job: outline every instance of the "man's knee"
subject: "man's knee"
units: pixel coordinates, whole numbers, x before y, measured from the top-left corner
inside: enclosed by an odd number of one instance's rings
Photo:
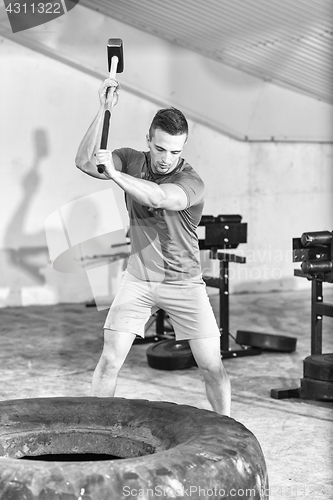
[[[101,365],[105,371],[118,371],[122,366],[135,337],[135,334],[130,334],[126,332],[120,332],[112,330],[106,329],[104,331],[104,343],[103,350],[101,358]]]
[[[199,367],[201,370],[205,378],[213,380],[220,380],[224,377],[225,373],[222,363],[218,363],[214,366],[208,365]]]
[[[110,352],[106,351],[108,350],[103,349],[103,351],[99,361],[100,369],[103,375],[107,375],[111,376],[112,375],[117,374],[121,367],[121,365],[114,355]]]
[[[229,383],[229,378],[222,361],[216,363],[213,365],[198,366],[203,376],[206,383],[211,384],[217,385]]]
[[[214,338],[192,339],[189,341],[191,349],[198,366],[204,374],[207,374],[207,377],[217,378],[223,376],[225,370],[222,363],[220,351],[220,341],[219,337],[212,337]]]

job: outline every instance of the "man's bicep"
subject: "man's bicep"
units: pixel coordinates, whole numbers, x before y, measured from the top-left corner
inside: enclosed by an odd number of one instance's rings
[[[196,205],[203,201],[204,193],[204,184],[202,180],[198,177],[189,177],[185,178],[181,176],[174,182],[183,189],[187,196],[187,207]]]
[[[179,185],[173,184],[164,184],[160,185],[164,192],[165,197],[161,207],[165,209],[170,210],[178,211],[186,209],[188,206],[188,198],[187,194],[183,188]]]

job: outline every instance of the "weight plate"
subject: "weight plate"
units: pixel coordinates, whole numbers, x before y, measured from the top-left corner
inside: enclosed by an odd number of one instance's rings
[[[307,357],[303,360],[304,370],[304,377],[313,379],[318,380],[333,382],[333,352],[328,354],[320,354],[312,355]]]
[[[164,340],[149,347],[146,352],[148,364],[152,368],[164,370],[176,370],[189,368],[196,365],[191,349],[187,340]]]
[[[292,337],[288,337],[280,335],[272,334],[261,333],[249,331],[244,331],[238,330],[236,336],[236,342],[241,345],[246,345],[259,348],[263,350],[271,351],[284,352],[291,352],[295,351],[296,347],[297,339]]]
[[[333,401],[333,382],[322,381],[309,378],[301,378],[301,397],[304,399],[316,400],[329,401]]]
[[[149,343],[158,342],[160,341],[160,338],[156,335],[142,337],[137,335],[134,340],[133,345],[140,345]]]

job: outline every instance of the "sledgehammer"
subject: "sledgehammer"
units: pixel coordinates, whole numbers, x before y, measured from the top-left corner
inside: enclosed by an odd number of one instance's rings
[[[123,72],[124,66],[123,49],[122,40],[118,38],[111,38],[108,40],[107,49],[109,77],[115,79],[117,73]],[[104,118],[103,125],[100,148],[105,150],[107,147],[109,128],[110,123],[111,111],[106,109],[104,113]],[[105,166],[101,164],[97,165],[97,169],[99,173],[104,173]],[[106,92],[106,99],[108,95]],[[107,104],[104,105],[107,107]]]

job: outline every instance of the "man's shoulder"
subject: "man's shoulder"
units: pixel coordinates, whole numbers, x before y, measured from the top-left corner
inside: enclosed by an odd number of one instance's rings
[[[187,195],[188,199],[188,205],[189,207],[201,204],[203,203],[204,194],[205,186],[203,181],[199,175],[190,164],[184,161],[181,168],[178,172],[173,179],[173,183],[179,185],[184,190]]]
[[[142,168],[146,161],[145,153],[141,151],[136,150],[132,148],[124,147],[126,148],[121,148],[113,150],[113,154],[117,155],[120,159],[122,164],[122,171],[131,175],[136,176],[140,175]]]
[[[178,173],[182,178],[184,176],[193,178],[203,183],[203,181],[201,177],[198,173],[192,166],[193,165],[189,164],[186,160],[183,160],[183,163],[181,168]]]
[[[189,163],[185,160],[183,160],[183,163],[181,171],[188,171],[192,172],[197,175],[198,175],[198,174],[191,164]]]

